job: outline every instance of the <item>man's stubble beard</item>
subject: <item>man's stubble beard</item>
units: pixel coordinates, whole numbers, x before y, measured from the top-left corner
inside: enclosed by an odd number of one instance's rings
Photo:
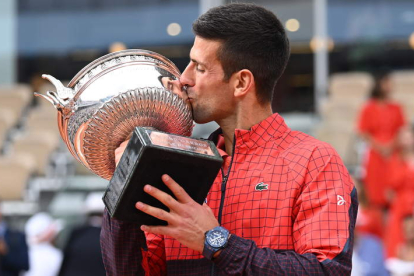
[[[193,119],[196,123],[201,124],[209,123],[210,122],[214,120],[208,115],[210,113],[205,110],[205,109],[199,107],[197,108],[193,108],[195,107],[191,106],[192,110]]]

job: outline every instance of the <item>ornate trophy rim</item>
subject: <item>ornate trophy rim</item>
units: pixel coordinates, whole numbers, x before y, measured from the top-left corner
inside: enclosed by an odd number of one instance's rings
[[[166,66],[170,69],[172,69],[173,73],[179,76],[180,72],[173,62],[167,58],[155,52],[147,50],[141,49],[126,49],[128,50],[123,50],[112,53],[107,54],[91,62],[81,69],[71,80],[68,85],[69,88],[75,88],[75,85],[79,83],[87,74],[91,72],[91,70],[105,63],[105,62],[113,60],[117,58],[128,56],[138,56],[140,55],[145,56],[149,56],[153,58],[162,62]]]

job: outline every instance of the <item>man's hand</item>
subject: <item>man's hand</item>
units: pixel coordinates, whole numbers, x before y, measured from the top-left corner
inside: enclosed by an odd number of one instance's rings
[[[0,255],[4,255],[3,256],[7,254],[8,250],[6,242],[5,243],[4,239],[0,238]]]
[[[147,205],[141,202],[136,202],[136,208],[152,216],[168,222],[168,226],[150,226],[142,225],[141,230],[151,233],[170,236],[178,241],[182,244],[198,252],[202,252],[204,247],[205,232],[219,225],[219,224],[212,211],[206,204],[201,205],[196,202],[187,194],[183,188],[167,175],[163,175],[162,180],[175,196],[177,200],[168,194],[152,186],[148,185],[144,186],[144,191],[157,199],[170,209],[170,212]]]

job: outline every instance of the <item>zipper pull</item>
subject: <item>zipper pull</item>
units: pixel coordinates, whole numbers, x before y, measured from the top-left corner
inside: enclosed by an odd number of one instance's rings
[[[226,187],[226,183],[228,179],[228,176],[224,176],[222,180],[221,191],[222,192],[224,192]]]

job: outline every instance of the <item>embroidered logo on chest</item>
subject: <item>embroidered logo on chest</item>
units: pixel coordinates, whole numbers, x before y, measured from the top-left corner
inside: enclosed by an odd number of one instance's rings
[[[268,190],[269,188],[268,189],[268,184],[264,184],[264,182],[262,182],[258,183],[255,187],[255,190],[258,191]]]

